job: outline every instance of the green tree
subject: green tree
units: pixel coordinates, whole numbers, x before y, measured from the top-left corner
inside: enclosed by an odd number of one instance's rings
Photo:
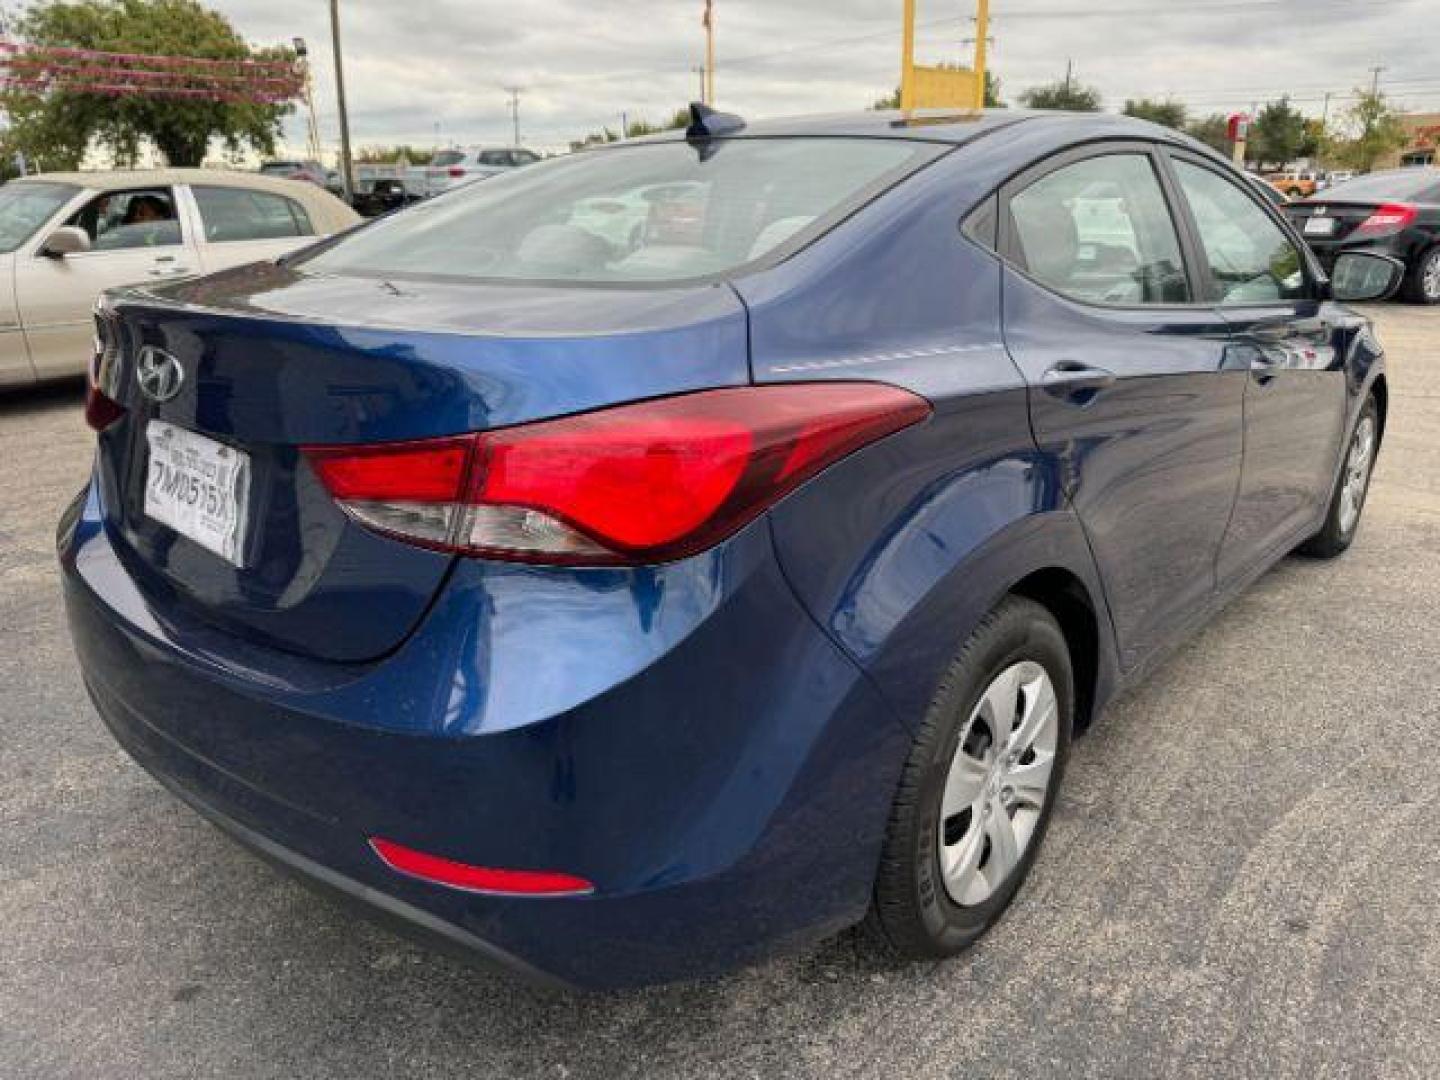
[[[1096,88],[1084,86],[1069,79],[1062,79],[1052,83],[1030,88],[1021,94],[1019,100],[1026,107],[1031,109],[1088,112],[1100,111],[1102,104],[1102,96]]]
[[[1260,164],[1283,165],[1313,149],[1313,143],[1308,137],[1305,116],[1291,105],[1287,95],[1278,100],[1268,103],[1260,110],[1251,126],[1247,148],[1247,158]]]
[[[1361,172],[1371,171],[1380,159],[1408,144],[1409,134],[1399,116],[1390,106],[1383,92],[1356,91],[1356,103],[1341,116],[1340,135],[1334,141],[1332,154],[1335,158],[1347,166]]]
[[[683,129],[689,126],[691,117],[689,107],[681,107],[665,123],[655,124],[643,118],[628,121],[623,138],[638,138],[671,130]],[[572,151],[577,151],[590,146],[620,141],[623,135],[607,126],[599,131],[591,131],[583,139],[570,141],[569,146]]]
[[[1185,129],[1189,135],[1220,153],[1228,156],[1233,149],[1229,137],[1229,122],[1225,115],[1217,113],[1190,122]]]
[[[1124,115],[1147,120],[1177,130],[1186,130],[1187,110],[1183,103],[1171,100],[1162,101],[1142,98],[1127,100],[1122,111]]]
[[[429,161],[433,155],[434,151],[405,144],[386,147],[363,147],[355,153],[356,164],[394,164],[402,160],[407,161],[412,164],[421,164]]]
[[[11,116],[10,141],[50,167],[77,165],[92,141],[110,150],[119,163],[133,162],[145,140],[151,142],[172,166],[195,166],[201,164],[213,139],[234,155],[249,147],[263,154],[273,154],[282,119],[293,105],[138,95],[114,97],[60,88],[38,96],[11,90],[0,94],[0,104]],[[14,21],[18,36],[31,45],[87,49],[130,54],[180,55],[192,58],[242,60],[293,60],[289,49],[252,49],[225,17],[191,0],[42,0]]]
[[[985,73],[985,93],[984,108],[1008,108],[1006,104],[1001,98],[1001,82],[994,72],[988,69]],[[879,112],[900,109],[901,90],[898,85],[892,93],[876,100],[869,108]],[[958,65],[940,65],[944,67],[958,68]]]

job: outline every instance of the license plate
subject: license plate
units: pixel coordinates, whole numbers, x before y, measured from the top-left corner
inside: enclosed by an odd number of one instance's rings
[[[150,421],[146,432],[149,449],[144,507],[145,516],[163,524],[238,567],[243,565],[243,557],[250,472],[249,455],[203,436],[161,421]]]
[[[1328,217],[1311,217],[1304,223],[1303,236],[1330,236],[1335,232],[1336,219]]]

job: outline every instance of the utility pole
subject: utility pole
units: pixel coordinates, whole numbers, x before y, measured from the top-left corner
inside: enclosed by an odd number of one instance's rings
[[[520,143],[519,108],[519,99],[522,87],[511,86],[504,88],[510,99],[510,108],[512,116],[513,146],[519,147]]]
[[[977,0],[975,57],[974,62],[974,70],[976,82],[976,97],[975,108],[979,110],[984,108],[986,104],[988,25],[988,0]]]
[[[304,91],[307,113],[307,153],[310,158],[318,162],[322,155],[322,149],[314,101],[313,77],[308,58],[308,45],[302,37],[294,37],[293,42],[296,56],[303,68]]]
[[[1067,63],[1066,72],[1064,80],[1064,91],[1066,100],[1068,101],[1072,80],[1073,72],[1073,59],[1067,58]]]
[[[1388,69],[1383,66],[1375,66],[1370,69],[1372,76],[1372,95],[1378,95],[1379,91],[1379,81],[1381,73]]]
[[[622,141],[628,137],[628,115],[626,111],[622,111],[620,115],[621,120],[620,137]]]
[[[703,24],[706,34],[706,60],[702,99],[704,103],[713,107],[715,103],[715,69],[716,65],[715,48],[715,20],[713,0],[706,0]]]
[[[340,169],[346,203],[354,202],[353,164],[343,71],[341,40],[338,6],[338,0],[330,0],[330,11],[340,133],[341,149]]]
[[[699,76],[699,96],[698,100],[705,104],[707,92],[706,74],[707,70],[704,65],[692,69]]]

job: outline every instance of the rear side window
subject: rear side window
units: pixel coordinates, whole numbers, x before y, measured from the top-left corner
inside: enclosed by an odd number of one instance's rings
[[[699,147],[679,141],[633,145],[574,154],[505,173],[369,225],[306,262],[318,272],[376,276],[613,283],[673,282],[722,276],[788,245],[798,245],[824,232],[838,219],[948,148],[898,140],[835,138],[722,139]]]
[[[212,243],[235,241],[275,239],[315,235],[315,231],[306,211],[294,200],[271,193],[232,188],[197,186],[192,189],[199,208],[206,240]]]
[[[1195,220],[1204,253],[1211,299],[1225,305],[1303,298],[1307,289],[1300,252],[1277,225],[1245,191],[1213,171],[1184,161],[1175,161],[1176,175]]]
[[[509,166],[513,164],[512,155],[507,151],[483,151],[478,156],[478,163],[483,166]]]
[[[1176,230],[1150,157],[1140,153],[1106,155],[1077,162],[1050,172],[1011,198],[1010,209],[1018,255],[1029,274],[1059,293],[1087,302],[1130,306],[1189,302],[1190,290]]]

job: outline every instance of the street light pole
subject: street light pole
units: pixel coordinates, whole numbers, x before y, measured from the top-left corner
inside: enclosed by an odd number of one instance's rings
[[[343,71],[340,25],[337,0],[330,0],[330,11],[341,146],[340,170],[346,202],[354,202],[353,164]]]

